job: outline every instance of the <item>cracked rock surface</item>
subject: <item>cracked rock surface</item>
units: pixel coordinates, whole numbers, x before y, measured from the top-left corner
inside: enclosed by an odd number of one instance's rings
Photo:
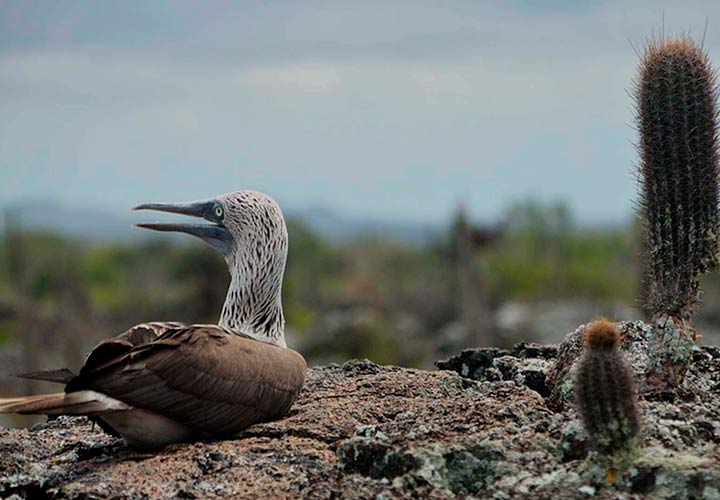
[[[609,485],[601,460],[587,450],[587,440],[566,395],[579,328],[559,347],[521,344],[513,350],[481,349],[468,351],[439,365],[449,370],[427,371],[377,365],[364,359],[309,370],[305,390],[286,419],[254,426],[232,440],[175,444],[157,453],[139,453],[128,448],[82,418],[61,418],[27,429],[0,429],[0,497],[29,498],[399,498],[676,498],[720,498],[720,349],[712,347],[696,348],[694,363],[683,386],[675,392],[641,396],[640,405],[644,425],[638,458]]]

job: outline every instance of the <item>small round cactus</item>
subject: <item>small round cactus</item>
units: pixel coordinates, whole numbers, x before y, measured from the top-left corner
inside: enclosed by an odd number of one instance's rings
[[[602,454],[613,454],[619,451],[632,449],[639,430],[639,422],[633,378],[633,374],[618,347],[620,340],[620,333],[616,325],[607,319],[602,318],[587,324],[584,334],[584,351],[577,368],[575,383],[575,395],[578,408],[584,427],[595,449]]]

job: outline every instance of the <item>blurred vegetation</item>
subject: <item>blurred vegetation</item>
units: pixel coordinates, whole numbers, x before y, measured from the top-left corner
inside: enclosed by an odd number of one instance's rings
[[[510,208],[502,220],[503,234],[502,241],[484,256],[482,263],[495,301],[557,299],[569,297],[597,300],[617,300],[631,304],[635,299],[639,285],[637,267],[639,263],[638,250],[639,229],[629,228],[598,230],[580,230],[575,226],[567,209],[562,203],[544,206],[533,202],[523,202]]]
[[[642,316],[634,306],[639,286],[637,227],[586,230],[577,227],[565,205],[526,201],[510,207],[495,227],[476,227],[461,209],[446,231],[425,244],[410,244],[387,238],[362,238],[351,241],[327,241],[300,220],[289,220],[290,245],[283,297],[288,325],[288,341],[308,358],[310,364],[342,361],[349,358],[366,357],[382,363],[427,367],[440,357],[477,344],[507,345],[518,340],[559,341],[566,332],[598,313],[630,319]],[[210,248],[191,240],[180,244],[156,239],[113,243],[70,240],[57,235],[22,231],[20,226],[10,224],[0,246],[0,363],[15,371],[64,366],[77,369],[84,354],[98,339],[114,335],[137,323],[152,320],[175,320],[189,322],[216,322],[229,280],[224,261]],[[720,285],[708,283],[708,293],[720,294]],[[720,314],[709,312],[709,319],[720,318]]]

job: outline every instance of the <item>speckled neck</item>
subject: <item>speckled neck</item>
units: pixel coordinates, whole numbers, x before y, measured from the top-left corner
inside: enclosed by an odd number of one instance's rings
[[[275,252],[238,252],[239,254],[228,260],[231,276],[231,281],[219,322],[220,326],[240,331],[259,340],[286,347],[284,332],[285,321],[282,306],[281,291],[286,258],[286,252],[280,252],[280,256]]]

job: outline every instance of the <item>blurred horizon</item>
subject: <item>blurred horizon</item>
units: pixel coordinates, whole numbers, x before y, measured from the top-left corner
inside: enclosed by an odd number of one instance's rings
[[[0,206],[0,213],[11,213],[15,221],[24,231],[47,232],[70,238],[83,238],[89,241],[106,242],[140,241],[148,239],[178,241],[187,239],[181,235],[161,234],[137,229],[132,226],[139,222],[161,222],[177,220],[179,216],[161,213],[135,212],[130,208],[120,212],[55,201],[28,198],[22,201]],[[467,214],[467,204],[461,202],[456,205],[452,214],[445,220],[430,222],[376,217],[353,214],[318,205],[284,211],[285,218],[301,221],[323,238],[330,240],[347,241],[380,236],[405,244],[426,244],[444,236],[459,210]],[[623,220],[601,223],[583,222],[575,220],[575,214],[571,214],[573,225],[582,230],[620,230],[635,221],[639,214],[633,212]],[[504,214],[514,206],[525,204],[541,205],[559,205],[570,209],[562,200],[555,200],[548,203],[532,197],[526,197],[507,204],[503,209]],[[490,228],[502,225],[503,214],[496,219],[468,217],[474,225]],[[6,217],[0,217],[0,233],[5,231]]]

